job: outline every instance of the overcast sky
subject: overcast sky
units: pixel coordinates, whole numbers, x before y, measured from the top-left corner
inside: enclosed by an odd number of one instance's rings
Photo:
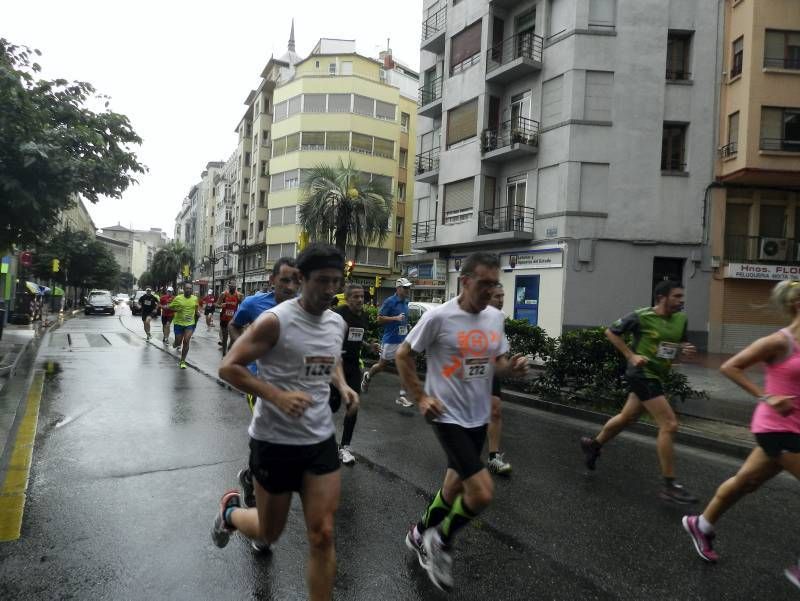
[[[41,50],[45,76],[88,81],[111,98],[111,109],[126,114],[144,141],[138,152],[140,160],[151,170],[119,200],[105,199],[88,208],[97,227],[119,224],[140,229],[160,226],[172,237],[175,217],[191,185],[197,182],[207,161],[226,160],[235,149],[236,137],[233,131],[244,112],[243,103],[249,91],[257,86],[262,69],[272,54],[279,58],[286,50],[292,17],[295,21],[296,51],[305,57],[320,37],[355,39],[359,52],[375,58],[390,37],[395,59],[418,69],[422,0],[298,0],[224,1],[142,0],[124,3],[105,0],[29,0],[28,2],[3,2],[0,37]]]

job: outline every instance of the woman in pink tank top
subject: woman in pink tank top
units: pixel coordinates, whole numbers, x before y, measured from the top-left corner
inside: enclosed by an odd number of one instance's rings
[[[714,523],[743,496],[758,489],[761,485],[785,470],[800,480],[800,280],[781,281],[774,289],[770,299],[792,319],[789,326],[773,334],[758,340],[723,364],[720,371],[759,400],[750,423],[757,444],[736,475],[719,486],[714,497],[701,515],[688,515],[682,518],[684,529],[688,532],[699,555],[708,562],[716,562],[719,556],[713,549]],[[764,362],[766,374],[763,390],[745,375],[745,369]],[[800,589],[800,563],[784,571],[788,579]]]

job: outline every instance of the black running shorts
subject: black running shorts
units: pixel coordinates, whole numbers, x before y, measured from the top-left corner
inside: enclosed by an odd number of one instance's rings
[[[147,320],[147,319],[151,319],[156,316],[155,315],[154,313],[148,313],[142,312],[141,317],[143,322]]]
[[[348,385],[359,394],[361,393],[361,381],[362,375],[360,369],[356,368],[355,370],[344,370],[345,379]],[[341,396],[337,388],[331,384],[330,387],[330,391],[329,404],[332,412],[336,413],[341,406],[342,402]]]
[[[785,432],[771,432],[767,433],[756,433],[755,436],[757,443],[770,458],[776,458],[785,453],[800,453],[800,434]]]
[[[323,475],[337,471],[340,467],[335,436],[322,442],[310,445],[287,445],[270,443],[251,438],[249,465],[251,472],[261,486],[269,493],[276,494],[301,491],[304,474]]]
[[[171,323],[173,319],[173,316],[166,316],[162,313],[161,321],[163,325],[167,325]]]
[[[206,305],[204,310],[204,314],[207,315],[213,315],[215,311],[215,306],[213,305]]]
[[[438,439],[448,458],[448,468],[455,470],[461,479],[465,480],[474,475],[485,468],[481,456],[487,433],[487,425],[471,428],[467,428],[454,424],[433,422],[433,427]]]
[[[651,400],[657,397],[665,395],[662,384],[659,380],[652,378],[647,378],[631,376],[626,376],[629,392],[633,393],[643,402]]]

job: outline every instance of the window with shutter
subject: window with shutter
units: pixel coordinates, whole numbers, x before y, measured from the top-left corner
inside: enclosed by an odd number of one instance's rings
[[[362,134],[354,133],[352,135],[352,151],[367,154],[372,154],[372,147],[373,137]]]
[[[289,117],[300,112],[301,110],[301,105],[302,97],[299,95],[288,100],[288,106],[287,111]]]
[[[295,133],[287,136],[286,139],[286,153],[294,152],[299,150],[300,142],[300,133]]]
[[[444,191],[443,224],[450,224],[459,223],[471,219],[473,211],[474,203],[473,197],[474,193],[474,181],[472,177],[456,182],[445,184]]]
[[[380,119],[391,121],[394,121],[396,117],[396,105],[389,103],[384,102],[377,100],[375,108],[375,116]]]
[[[285,189],[284,182],[284,173],[279,173],[271,176],[271,180],[270,187],[271,192],[277,192],[281,191]]]
[[[282,102],[274,105],[274,109],[273,120],[275,122],[281,121],[287,117],[287,102]]]
[[[460,141],[468,139],[477,135],[477,119],[478,101],[477,98],[448,111],[447,138],[447,143],[448,147]]]
[[[349,132],[326,132],[325,146],[326,150],[349,150]]]
[[[328,94],[328,113],[349,113],[351,110],[351,94]]]
[[[615,8],[616,0],[589,0],[589,28],[613,29],[615,25]]]
[[[326,94],[305,94],[303,97],[303,112],[310,113],[324,113],[326,110]]]
[[[586,80],[584,114],[584,119],[596,121],[611,121],[613,82],[613,73],[596,71],[586,71]]]
[[[371,181],[376,185],[382,188],[387,191],[390,195],[392,191],[392,177],[374,174],[371,177]],[[369,178],[371,176],[368,174],[364,174]]]
[[[481,51],[481,29],[482,21],[480,19],[451,38],[450,73],[451,75],[479,62]]]
[[[283,218],[283,225],[291,225],[296,223],[296,208],[298,207],[294,206],[284,207]]]
[[[374,116],[374,100],[365,96],[355,95],[354,97],[353,112],[357,114],[368,116]]]
[[[284,155],[286,152],[286,137],[282,137],[273,140],[272,149],[272,154],[273,158]]]
[[[325,132],[302,132],[302,150],[306,151],[311,150],[323,150],[325,146]]]
[[[394,155],[394,141],[380,138],[374,138],[374,146],[373,155],[392,159]]]

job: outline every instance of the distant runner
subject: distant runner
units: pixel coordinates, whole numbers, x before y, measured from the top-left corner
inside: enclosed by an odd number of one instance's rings
[[[209,289],[208,293],[202,298],[202,303],[204,306],[204,313],[207,327],[213,327],[214,325],[213,315],[215,310],[216,298],[212,290]]]
[[[223,357],[226,353],[228,348],[228,325],[234,317],[239,306],[243,299],[242,295],[237,290],[235,284],[231,283],[226,291],[219,297],[218,305],[220,308],[220,339]]]
[[[186,361],[191,339],[194,332],[199,315],[200,300],[193,293],[193,285],[188,281],[184,286],[183,294],[176,297],[171,301],[168,307],[175,311],[174,322],[174,329],[175,339],[173,344],[173,348],[181,347],[181,353],[179,365],[180,369],[186,369],[187,366]]]
[[[160,297],[161,313],[161,319],[163,334],[163,342],[168,344],[170,333],[170,328],[175,312],[168,307],[174,298],[174,288],[170,286],[166,288],[166,292]]]
[[[152,294],[152,289],[148,286],[145,291],[145,294],[140,297],[139,302],[141,309],[141,316],[147,341],[151,339],[151,320],[156,314],[159,304],[159,300],[156,296]]]

